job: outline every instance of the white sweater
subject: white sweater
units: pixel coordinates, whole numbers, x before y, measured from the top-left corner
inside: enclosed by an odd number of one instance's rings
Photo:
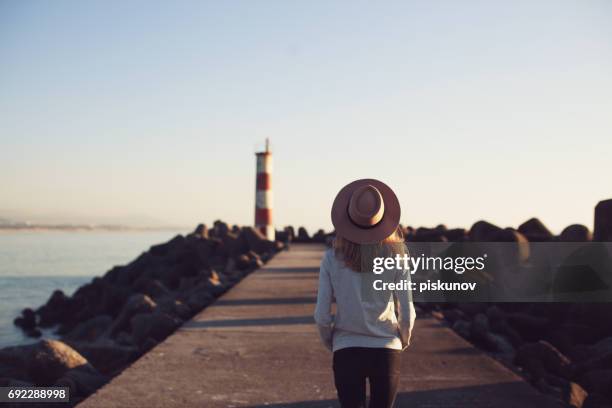
[[[388,348],[402,350],[409,345],[415,318],[415,311],[409,290],[386,291],[381,293],[382,296],[364,296],[364,280],[363,274],[352,270],[335,256],[333,249],[328,249],[321,262],[317,301],[314,318],[325,346],[333,352],[343,348],[354,347]],[[410,279],[410,273],[406,270],[395,271],[395,281]],[[332,303],[335,299],[336,305],[336,315],[332,317]]]

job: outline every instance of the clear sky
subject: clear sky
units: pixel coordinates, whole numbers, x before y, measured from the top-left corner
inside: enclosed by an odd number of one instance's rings
[[[0,213],[52,219],[131,220],[142,217],[164,223],[190,226],[219,218],[244,225],[253,221],[255,166],[254,149],[270,136],[275,153],[275,216],[277,223],[330,228],[329,210],[335,194],[346,182],[365,177],[380,178],[396,190],[403,208],[403,224],[468,226],[482,218],[503,226],[514,226],[535,215],[557,232],[570,223],[583,223],[592,228],[593,209],[598,200],[612,197],[612,2],[606,1],[424,1],[418,2],[212,1],[0,1],[0,5]]]

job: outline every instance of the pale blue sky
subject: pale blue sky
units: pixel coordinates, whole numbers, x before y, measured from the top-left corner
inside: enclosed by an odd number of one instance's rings
[[[512,227],[535,215],[556,231],[576,221],[592,227],[593,208],[598,200],[612,197],[612,4],[608,1],[438,1],[407,2],[181,1],[3,1],[0,9],[0,214],[24,214],[31,218],[126,219],[143,215],[170,224],[190,225],[219,218],[239,224],[252,223],[254,199],[254,149],[270,136],[275,153],[275,218],[278,223],[330,228],[329,209],[336,192],[349,180],[366,177],[380,178],[395,189],[402,203],[404,224],[466,226],[481,218]]]

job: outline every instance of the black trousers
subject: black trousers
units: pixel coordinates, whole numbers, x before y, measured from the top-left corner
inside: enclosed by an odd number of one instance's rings
[[[383,348],[373,348],[352,347],[339,350],[333,353],[333,367],[335,384],[339,400],[342,408],[366,408],[366,378],[370,384],[370,401],[369,408],[389,408],[393,406],[397,391],[400,373],[401,351]]]

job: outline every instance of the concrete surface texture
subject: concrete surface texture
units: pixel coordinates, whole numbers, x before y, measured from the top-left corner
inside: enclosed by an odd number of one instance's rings
[[[218,300],[81,404],[80,408],[105,407],[338,407],[331,368],[331,354],[320,343],[312,317],[315,303],[319,263],[324,250],[321,245],[292,245],[290,251],[280,253],[264,267],[250,275]],[[428,317],[418,317],[411,348],[403,354],[400,390],[396,407],[552,407],[557,406],[508,369],[475,348],[435,319]]]

